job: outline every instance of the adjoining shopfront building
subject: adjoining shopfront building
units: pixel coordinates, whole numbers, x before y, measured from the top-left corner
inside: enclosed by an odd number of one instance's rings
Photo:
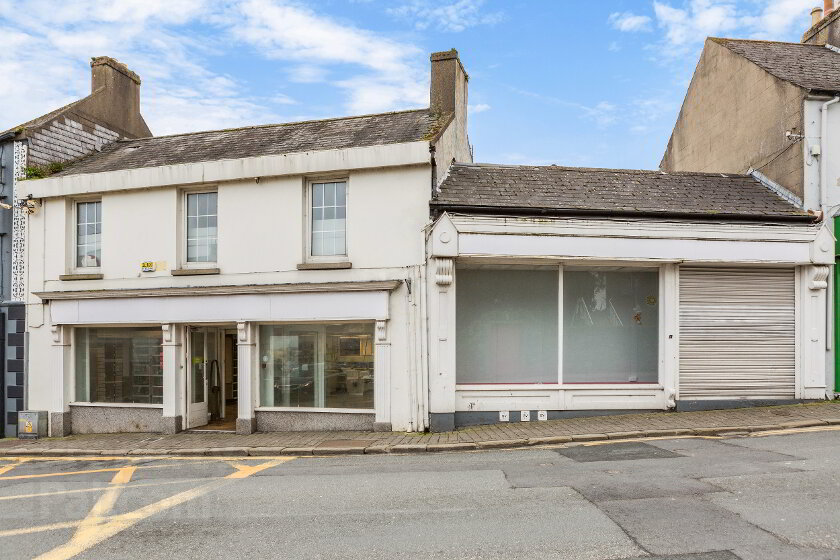
[[[455,164],[430,205],[436,220],[427,235],[430,324],[430,424],[433,431],[472,424],[634,410],[690,409],[823,398],[834,389],[823,358],[826,339],[826,277],[833,258],[833,238],[822,223],[762,176],[468,164]]]

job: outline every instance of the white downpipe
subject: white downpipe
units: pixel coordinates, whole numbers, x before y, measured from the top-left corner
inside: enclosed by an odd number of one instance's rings
[[[840,102],[840,96],[836,96],[822,105],[821,112],[821,128],[820,132],[821,136],[820,155],[820,209],[823,214],[824,219],[828,219],[827,213],[827,193],[828,189],[827,178],[827,162],[828,132],[828,108],[834,104]]]

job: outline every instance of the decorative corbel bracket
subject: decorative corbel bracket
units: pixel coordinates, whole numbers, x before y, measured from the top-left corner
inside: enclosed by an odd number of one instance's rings
[[[453,283],[454,275],[454,259],[437,257],[435,260],[436,269],[435,270],[435,276],[436,284],[440,286],[448,286]]]
[[[826,266],[812,266],[810,272],[811,276],[809,286],[811,290],[822,290],[827,289],[828,285],[827,281],[830,271],[830,267]]]

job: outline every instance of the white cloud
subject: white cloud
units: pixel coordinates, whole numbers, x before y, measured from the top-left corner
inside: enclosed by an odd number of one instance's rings
[[[327,78],[312,71],[312,67],[323,67],[329,65],[351,65],[356,72],[353,77],[336,81],[332,84],[346,90],[349,96],[346,108],[350,113],[366,113],[420,106],[428,104],[427,75],[422,51],[413,45],[334,21],[306,7],[277,0],[245,0],[228,10],[224,20],[229,26],[230,32],[237,40],[257,47],[262,55],[271,58],[290,61],[307,61],[308,68],[302,75],[310,81],[322,81]]]
[[[394,16],[412,21],[417,29],[424,30],[430,27],[449,32],[459,32],[471,27],[482,25],[491,25],[501,22],[504,15],[500,12],[482,13],[483,0],[459,0],[441,5],[432,3],[422,0],[412,0],[400,6],[388,9],[388,13]]]
[[[0,69],[15,79],[0,81],[0,130],[26,121],[90,93],[89,58],[105,54],[121,60],[142,77],[142,111],[154,134],[160,134],[288,120],[287,108],[295,102],[289,96],[267,93],[261,96],[250,93],[248,81],[216,70],[209,57],[223,56],[230,47],[245,45],[253,49],[253,57],[271,60],[265,71],[288,75],[292,82],[322,83],[342,93],[346,113],[366,113],[428,105],[428,78],[425,53],[410,43],[336,21],[291,0],[233,0],[224,3],[213,0],[79,0],[61,3],[44,0],[31,0],[23,10],[15,0],[0,0],[0,33],[9,49],[0,49]]]
[[[618,120],[618,107],[610,102],[602,101],[594,105],[589,105],[535,92],[530,91],[515,87],[509,87],[510,90],[517,94],[539,100],[545,102],[577,110],[580,117],[595,122],[599,128],[605,128],[614,123]]]
[[[468,105],[468,112],[474,114],[475,114],[487,111],[491,109],[491,106],[488,104],[481,103],[473,105],[472,104]]]
[[[643,15],[637,15],[631,12],[616,12],[609,15],[608,21],[612,27],[624,32],[647,31],[651,31],[651,17]]]
[[[790,40],[788,33],[805,31],[808,25],[808,14],[812,4],[804,0],[751,0],[738,3],[734,0],[689,0],[680,7],[674,7],[666,0],[655,0],[653,4],[657,24],[664,32],[664,43],[670,49],[662,52],[667,56],[678,56],[693,52],[693,47],[700,44],[709,36],[732,36],[779,40]]]

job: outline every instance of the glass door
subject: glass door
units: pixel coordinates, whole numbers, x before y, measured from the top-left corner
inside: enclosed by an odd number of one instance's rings
[[[218,367],[218,350],[217,340],[219,333],[218,329],[208,328],[190,329],[189,350],[189,358],[190,366],[188,382],[188,410],[187,429],[205,425],[209,422],[209,409],[208,404],[210,376],[213,372],[212,366]]]

